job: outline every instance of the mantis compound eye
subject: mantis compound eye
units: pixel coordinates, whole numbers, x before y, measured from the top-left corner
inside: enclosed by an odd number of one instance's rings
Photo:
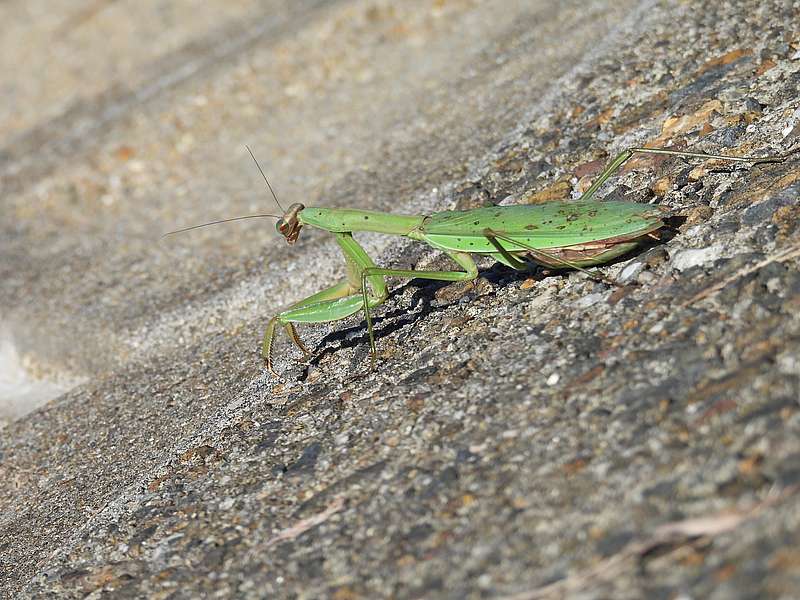
[[[281,218],[277,220],[276,224],[276,228],[277,232],[282,234],[286,224],[283,218]]]

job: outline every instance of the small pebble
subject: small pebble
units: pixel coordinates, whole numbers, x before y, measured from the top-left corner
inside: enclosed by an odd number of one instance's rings
[[[604,292],[605,293],[593,293],[582,297],[574,302],[574,306],[578,308],[587,308],[596,304],[602,301],[608,294]]]
[[[652,284],[657,278],[655,274],[650,271],[644,271],[639,274],[637,278],[637,282],[643,285]]]
[[[719,245],[714,245],[703,248],[693,249],[685,249],[677,252],[672,256],[671,264],[674,269],[679,271],[683,271],[695,266],[706,264],[710,263],[719,258],[722,252],[722,247]]]
[[[641,272],[643,265],[641,262],[635,261],[626,266],[621,272],[618,278],[618,281],[625,283],[631,280],[637,276]]]

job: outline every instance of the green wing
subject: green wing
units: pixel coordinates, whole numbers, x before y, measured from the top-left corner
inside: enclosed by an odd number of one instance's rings
[[[444,211],[425,218],[419,230],[425,240],[435,247],[450,250],[487,253],[497,251],[486,239],[485,233],[487,229],[530,246],[543,249],[569,246],[619,237],[638,237],[661,227],[663,214],[657,207],[627,202],[601,202],[592,201],[568,203],[554,202],[537,205],[498,206],[464,211]],[[504,241],[502,245],[510,251],[524,250],[523,246],[514,247],[510,242]]]

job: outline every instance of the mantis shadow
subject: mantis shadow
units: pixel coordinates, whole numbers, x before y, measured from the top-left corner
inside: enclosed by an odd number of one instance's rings
[[[430,280],[415,278],[393,288],[390,296],[401,296],[410,289],[414,290],[408,305],[372,316],[373,331],[376,342],[410,326],[412,328],[429,316],[447,310],[454,302],[435,302],[437,293],[442,289],[453,284],[453,282]],[[303,379],[311,367],[318,366],[325,357],[343,349],[359,347],[364,349],[364,361],[369,348],[369,337],[363,320],[360,324],[330,332],[317,343],[318,351],[309,362],[303,373]],[[536,271],[517,271],[496,262],[491,267],[480,270],[479,276],[490,283],[493,291],[485,295],[492,295],[498,287],[534,276],[540,281],[554,273],[538,272],[539,268],[535,267]]]

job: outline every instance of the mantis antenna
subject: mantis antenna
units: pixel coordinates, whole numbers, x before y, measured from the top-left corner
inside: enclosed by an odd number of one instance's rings
[[[161,236],[162,239],[168,236],[208,226],[246,219],[259,218],[274,218],[280,220],[282,217],[270,214],[255,214],[251,215],[242,216],[209,222],[180,229],[168,232]],[[280,203],[265,174],[249,146],[244,145],[253,159],[268,188],[281,211],[286,212]]]
[[[269,214],[256,214],[250,215],[242,216],[209,222],[180,229],[168,232],[162,235],[162,239],[170,235],[181,233],[200,228],[213,225],[246,219],[259,218],[270,218],[281,219],[280,216]]]
[[[254,161],[257,167],[265,181],[267,186],[274,198],[281,211],[286,212],[280,203],[267,178],[265,174],[249,146],[245,145],[246,148],[250,154]]]

